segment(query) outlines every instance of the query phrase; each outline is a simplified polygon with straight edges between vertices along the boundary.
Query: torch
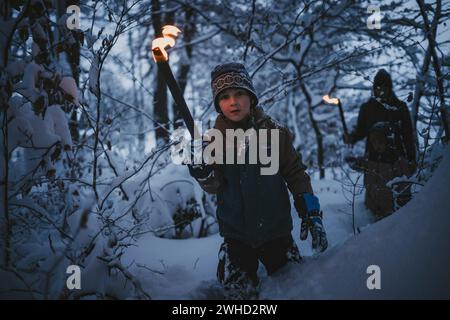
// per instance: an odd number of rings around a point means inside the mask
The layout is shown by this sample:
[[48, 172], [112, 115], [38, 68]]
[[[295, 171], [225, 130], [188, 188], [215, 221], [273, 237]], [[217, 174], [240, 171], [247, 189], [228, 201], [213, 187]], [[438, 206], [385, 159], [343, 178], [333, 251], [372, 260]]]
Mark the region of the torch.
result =
[[338, 105], [340, 117], [341, 119], [344, 132], [345, 135], [348, 135], [348, 132], [344, 116], [344, 114], [340, 99], [336, 98], [331, 98], [327, 95], [325, 95], [324, 97], [323, 95], [323, 100], [327, 103], [331, 104]]
[[181, 115], [191, 135], [192, 139], [201, 137], [195, 124], [191, 114], [177, 82], [173, 75], [172, 71], [168, 62], [169, 56], [165, 49], [167, 46], [172, 47], [175, 45], [175, 39], [181, 31], [177, 27], [169, 25], [164, 26], [162, 31], [163, 37], [156, 38], [152, 42], [152, 54], [153, 58], [164, 77], [165, 81], [168, 86], [176, 105], [177, 105], [180, 110]]

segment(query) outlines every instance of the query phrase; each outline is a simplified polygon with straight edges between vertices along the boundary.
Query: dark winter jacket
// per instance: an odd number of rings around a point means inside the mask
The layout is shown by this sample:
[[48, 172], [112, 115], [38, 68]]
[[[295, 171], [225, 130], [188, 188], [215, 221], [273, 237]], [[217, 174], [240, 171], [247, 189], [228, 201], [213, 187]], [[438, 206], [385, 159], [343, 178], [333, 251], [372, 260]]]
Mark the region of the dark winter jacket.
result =
[[350, 135], [352, 143], [368, 137], [370, 132], [377, 124], [384, 123], [389, 123], [394, 132], [388, 138], [392, 143], [384, 154], [378, 154], [369, 141], [366, 141], [366, 153], [368, 160], [372, 161], [388, 163], [393, 163], [401, 158], [405, 158], [411, 162], [415, 162], [416, 154], [411, 118], [407, 107], [405, 103], [394, 97], [387, 103], [380, 103], [375, 98], [371, 98], [368, 102], [362, 105], [360, 109], [356, 128]]
[[261, 164], [235, 164], [227, 164], [215, 165], [214, 176], [200, 183], [203, 189], [208, 192], [217, 194], [218, 205], [217, 210], [217, 216], [220, 232], [223, 237], [239, 240], [253, 247], [257, 247], [271, 240], [285, 236], [290, 235], [292, 229], [291, 208], [287, 189], [295, 196], [306, 192], [313, 193], [309, 177], [305, 171], [306, 167], [302, 163], [299, 155], [293, 147], [291, 134], [286, 128], [279, 125], [265, 114], [259, 107], [252, 110], [252, 115], [247, 123], [239, 125], [227, 119], [221, 114], [216, 119], [215, 128], [220, 130], [225, 135], [225, 129], [236, 129], [241, 128], [245, 130], [251, 127], [257, 129], [268, 129], [268, 134], [270, 138], [270, 129], [280, 129], [279, 142], [279, 171], [273, 175], [260, 175]]

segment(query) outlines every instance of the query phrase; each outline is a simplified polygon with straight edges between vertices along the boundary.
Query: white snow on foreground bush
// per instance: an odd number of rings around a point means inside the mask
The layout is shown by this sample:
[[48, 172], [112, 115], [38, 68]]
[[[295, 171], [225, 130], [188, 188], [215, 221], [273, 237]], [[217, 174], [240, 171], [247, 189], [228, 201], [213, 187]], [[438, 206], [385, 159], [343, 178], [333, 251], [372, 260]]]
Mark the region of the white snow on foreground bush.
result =
[[[448, 253], [450, 249], [450, 207], [448, 185], [450, 178], [450, 148], [444, 159], [432, 178], [411, 202], [391, 216], [369, 226], [355, 237], [352, 232], [351, 216], [344, 211], [350, 211], [342, 195], [339, 182], [333, 181], [313, 181], [313, 186], [320, 198], [326, 217], [324, 221], [331, 247], [323, 254], [313, 255], [310, 246], [310, 238], [303, 242], [299, 240], [299, 220], [293, 210], [294, 227], [293, 235], [305, 260], [301, 265], [288, 265], [272, 277], [268, 277], [261, 265], [258, 273], [261, 279], [261, 299], [369, 299], [450, 298], [450, 257]], [[151, 235], [147, 235], [139, 240], [136, 247], [129, 248], [124, 257], [124, 265], [134, 261], [136, 275], [154, 299], [200, 299], [215, 298], [213, 289], [217, 287], [215, 278], [218, 250], [223, 238], [217, 235], [199, 239], [178, 240], [157, 238]], [[356, 212], [357, 226], [362, 227], [374, 222], [363, 203], [363, 196], [358, 196], [356, 204]], [[369, 290], [366, 285], [369, 275], [366, 268], [371, 265], [378, 265], [381, 270], [381, 290]]]

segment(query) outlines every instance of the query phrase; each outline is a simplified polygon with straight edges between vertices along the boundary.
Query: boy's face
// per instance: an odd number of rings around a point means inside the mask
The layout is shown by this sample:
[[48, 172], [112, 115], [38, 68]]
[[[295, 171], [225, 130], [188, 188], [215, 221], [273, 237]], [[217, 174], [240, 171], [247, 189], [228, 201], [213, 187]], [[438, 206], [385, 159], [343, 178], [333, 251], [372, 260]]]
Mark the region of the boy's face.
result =
[[218, 99], [219, 105], [221, 110], [225, 117], [232, 121], [237, 122], [244, 120], [250, 113], [251, 99], [249, 95], [245, 89], [237, 88], [229, 88], [220, 93]]

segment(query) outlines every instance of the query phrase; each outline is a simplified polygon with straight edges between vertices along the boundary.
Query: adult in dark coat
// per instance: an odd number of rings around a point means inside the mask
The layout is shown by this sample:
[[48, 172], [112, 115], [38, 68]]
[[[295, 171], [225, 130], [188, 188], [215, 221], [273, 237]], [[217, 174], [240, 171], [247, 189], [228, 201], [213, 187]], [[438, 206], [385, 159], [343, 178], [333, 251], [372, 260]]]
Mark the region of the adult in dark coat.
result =
[[393, 91], [392, 78], [386, 70], [382, 69], [375, 75], [373, 86], [373, 96], [360, 109], [356, 127], [353, 132], [343, 138], [347, 144], [353, 144], [367, 137], [365, 156], [365, 161], [359, 165], [365, 169], [364, 185], [366, 189], [365, 204], [375, 215], [381, 218], [392, 213], [397, 206], [402, 206], [410, 200], [411, 196], [410, 185], [406, 183], [397, 183], [394, 188], [387, 187], [386, 183], [396, 177], [411, 176], [416, 170], [416, 151], [411, 118], [406, 104], [398, 99]]

